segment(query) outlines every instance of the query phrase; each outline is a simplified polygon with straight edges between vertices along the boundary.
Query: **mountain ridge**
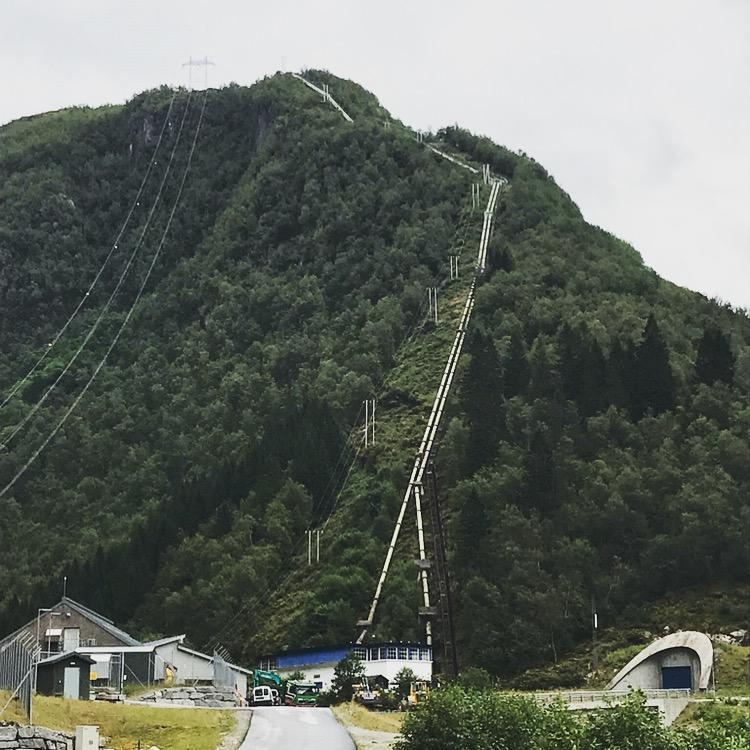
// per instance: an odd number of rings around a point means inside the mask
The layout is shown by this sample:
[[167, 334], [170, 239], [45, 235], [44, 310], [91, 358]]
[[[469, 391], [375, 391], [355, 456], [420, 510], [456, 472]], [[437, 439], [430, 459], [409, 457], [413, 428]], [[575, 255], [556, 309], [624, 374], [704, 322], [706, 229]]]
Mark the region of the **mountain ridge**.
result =
[[[189, 632], [197, 646], [221, 633], [229, 613], [257, 605], [222, 641], [247, 659], [276, 646], [352, 638], [380, 564], [421, 417], [417, 407], [400, 429], [403, 451], [372, 450], [356, 459], [330, 528], [323, 568], [308, 572], [288, 550], [331, 499], [329, 485], [349, 445], [358, 406], [401, 359], [404, 386], [389, 395], [409, 404], [419, 361], [430, 371], [440, 362], [442, 332], [422, 322], [425, 287], [443, 283], [471, 180], [417, 144], [362, 88], [314, 70], [355, 119], [349, 125], [288, 75], [214, 93], [184, 201], [152, 287], [105, 379], [25, 485], [1, 507], [13, 558], [3, 560], [3, 622], [11, 624], [39, 593], [55, 590], [54, 568], [67, 570], [77, 597], [146, 632], [182, 631], [186, 611], [193, 612]], [[711, 539], [700, 560], [723, 581], [742, 576], [742, 496], [748, 486], [746, 438], [750, 327], [747, 316], [658, 279], [629, 245], [584, 222], [578, 208], [536, 162], [455, 127], [436, 135], [446, 147], [509, 178], [512, 188], [502, 197], [491, 247], [491, 270], [478, 290], [473, 329], [436, 461], [448, 520], [451, 566], [461, 585], [456, 610], [463, 662], [506, 674], [542, 662], [585, 637], [590, 594], [605, 595], [602, 614], [614, 617], [627, 599], [645, 600], [675, 586], [675, 571], [660, 563], [666, 553], [684, 566], [679, 539], [708, 527]], [[21, 355], [32, 361], [26, 336], [48, 339], [71, 303], [74, 280], [95, 266], [75, 249], [100, 245], [124, 210], [109, 181], [126, 172], [131, 196], [138, 178], [123, 152], [131, 142], [143, 168], [146, 148], [144, 122], [162, 114], [171, 93], [162, 88], [107, 111], [65, 149], [38, 123], [0, 158], [3, 214], [0, 243], [3, 318], [19, 324], [0, 327], [0, 389], [13, 386]], [[392, 638], [416, 635], [416, 595], [409, 543], [404, 540], [377, 631]], [[732, 382], [696, 380], [696, 350], [714, 328], [730, 343]], [[0, 440], [38, 394], [36, 382], [0, 413]], [[32, 442], [74, 391], [75, 380], [31, 427]], [[59, 505], [79, 512], [83, 537], [69, 542], [78, 525], [55, 514]], [[47, 549], [17, 552], [23, 540], [41, 532]], [[54, 196], [69, 189], [77, 214], [70, 218]], [[0, 455], [1, 478], [25, 455]], [[300, 569], [268, 604], [287, 566]], [[602, 532], [614, 522], [623, 525], [621, 545]], [[639, 584], [642, 569], [658, 563], [655, 580]], [[702, 484], [694, 471], [713, 464], [712, 481]], [[45, 216], [45, 229], [28, 230], [37, 215]], [[24, 252], [37, 241], [43, 249], [36, 258]], [[687, 503], [693, 526], [677, 511]], [[708, 361], [721, 359], [708, 343]]]

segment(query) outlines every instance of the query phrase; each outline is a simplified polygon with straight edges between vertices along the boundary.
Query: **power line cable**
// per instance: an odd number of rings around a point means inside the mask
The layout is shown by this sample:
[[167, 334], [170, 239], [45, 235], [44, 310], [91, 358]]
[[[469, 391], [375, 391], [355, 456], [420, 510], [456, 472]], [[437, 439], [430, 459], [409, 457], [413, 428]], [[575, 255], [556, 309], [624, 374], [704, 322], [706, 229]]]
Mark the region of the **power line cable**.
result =
[[161, 128], [155, 148], [150, 158], [148, 167], [144, 175], [139, 188], [126, 217], [110, 249], [96, 275], [74, 310], [42, 354], [23, 378], [12, 387], [5, 398], [0, 404], [1, 410], [23, 386], [44, 361], [78, 314], [95, 287], [114, 253], [118, 249], [119, 243], [129, 224], [136, 207], [139, 205], [141, 196], [153, 168], [157, 164], [156, 159], [173, 106], [176, 96], [176, 91], [170, 100], [169, 107]]
[[109, 310], [142, 246], [159, 202], [172, 166], [177, 148], [180, 142], [183, 128], [189, 109], [192, 92], [189, 92], [178, 133], [156, 196], [152, 204], [138, 240], [122, 272], [114, 289], [84, 339], [55, 380], [25, 416], [15, 427], [11, 433], [0, 446], [0, 449], [7, 449], [15, 437], [38, 411], [79, 357], [96, 331]]
[[103, 357], [74, 401], [55, 426], [48, 436], [21, 468], [0, 492], [0, 499], [11, 489], [51, 441], [62, 427], [83, 398], [105, 364], [129, 321], [142, 295], [163, 247], [177, 209], [191, 165], [198, 137], [205, 113], [208, 90], [204, 95], [201, 111], [182, 178], [168, 219], [156, 251], [130, 308]]

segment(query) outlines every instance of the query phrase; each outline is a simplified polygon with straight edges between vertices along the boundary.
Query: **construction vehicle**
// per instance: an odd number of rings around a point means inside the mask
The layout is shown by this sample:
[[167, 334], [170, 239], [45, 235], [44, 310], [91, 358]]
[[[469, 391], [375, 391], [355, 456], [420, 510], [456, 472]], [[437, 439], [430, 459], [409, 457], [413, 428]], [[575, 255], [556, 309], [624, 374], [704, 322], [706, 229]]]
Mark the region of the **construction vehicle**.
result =
[[299, 681], [292, 681], [290, 680], [286, 682], [286, 690], [284, 698], [284, 703], [291, 706], [316, 705], [319, 692], [317, 685], [310, 683]]
[[354, 684], [354, 692], [353, 699], [362, 705], [369, 708], [375, 708], [379, 707], [382, 701], [382, 697], [379, 690], [371, 688], [368, 678], [363, 676], [361, 684]]
[[409, 693], [406, 699], [406, 708], [412, 708], [423, 702], [428, 696], [430, 687], [428, 682], [423, 680], [410, 683]]

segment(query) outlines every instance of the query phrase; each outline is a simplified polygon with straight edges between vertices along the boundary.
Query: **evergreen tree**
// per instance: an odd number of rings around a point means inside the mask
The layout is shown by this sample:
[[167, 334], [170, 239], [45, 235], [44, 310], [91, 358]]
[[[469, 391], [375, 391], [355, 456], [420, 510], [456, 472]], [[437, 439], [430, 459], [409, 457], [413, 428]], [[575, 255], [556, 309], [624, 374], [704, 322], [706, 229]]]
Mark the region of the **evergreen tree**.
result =
[[638, 420], [650, 410], [656, 416], [666, 411], [673, 409], [676, 403], [676, 388], [669, 361], [667, 348], [659, 330], [655, 317], [652, 312], [649, 316], [645, 329], [643, 339], [637, 350], [635, 360], [635, 390], [633, 404], [633, 417]]
[[696, 376], [699, 382], [711, 385], [717, 381], [732, 385], [734, 380], [735, 359], [731, 349], [729, 340], [718, 327], [710, 326], [705, 329], [698, 345], [696, 363]]
[[592, 340], [584, 347], [580, 370], [579, 391], [577, 400], [581, 416], [588, 417], [598, 413], [607, 406], [607, 374], [606, 361], [600, 346], [596, 340]]
[[471, 473], [491, 462], [495, 455], [503, 430], [502, 401], [502, 379], [499, 358], [491, 337], [483, 332], [477, 332], [472, 337], [470, 344], [471, 360], [465, 376], [464, 397], [464, 406], [469, 422], [469, 437], [467, 451], [467, 467]]
[[616, 339], [611, 348], [610, 354], [606, 365], [605, 384], [607, 401], [614, 406], [631, 411], [632, 398], [634, 387], [635, 356], [631, 346], [624, 346]]
[[534, 434], [525, 458], [525, 480], [523, 501], [529, 508], [533, 508], [543, 511], [552, 509], [558, 506], [560, 501], [559, 483], [557, 477], [557, 471], [554, 453], [549, 441], [542, 431], [538, 430]]
[[459, 564], [467, 567], [474, 566], [480, 554], [482, 543], [488, 533], [490, 527], [489, 520], [482, 501], [474, 487], [472, 487], [468, 497], [461, 507], [458, 515], [457, 532], [455, 536], [456, 552], [456, 559]]
[[522, 336], [516, 330], [511, 335], [509, 350], [505, 360], [503, 373], [504, 395], [509, 398], [523, 393], [528, 385], [530, 373], [526, 349]]

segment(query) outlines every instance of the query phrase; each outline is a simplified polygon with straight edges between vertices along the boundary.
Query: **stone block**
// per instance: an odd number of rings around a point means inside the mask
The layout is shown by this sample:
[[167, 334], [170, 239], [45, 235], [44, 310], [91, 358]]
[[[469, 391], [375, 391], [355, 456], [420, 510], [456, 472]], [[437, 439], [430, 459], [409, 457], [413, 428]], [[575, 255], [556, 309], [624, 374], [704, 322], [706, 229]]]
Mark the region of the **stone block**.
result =
[[43, 727], [35, 727], [34, 737], [50, 741], [66, 741], [68, 738], [63, 733]]
[[225, 706], [225, 703], [222, 701], [214, 699], [210, 699], [205, 701], [208, 707], [221, 708]]
[[0, 740], [0, 750], [10, 750], [14, 748], [19, 748], [19, 740]]
[[34, 737], [35, 727], [31, 726], [23, 726], [18, 728], [18, 738], [29, 738]]
[[19, 741], [19, 748], [23, 748], [23, 750], [46, 750], [47, 747], [45, 739], [38, 737], [33, 737], [35, 738], [26, 739]]
[[12, 741], [17, 738], [18, 730], [17, 726], [0, 726], [0, 741]]

